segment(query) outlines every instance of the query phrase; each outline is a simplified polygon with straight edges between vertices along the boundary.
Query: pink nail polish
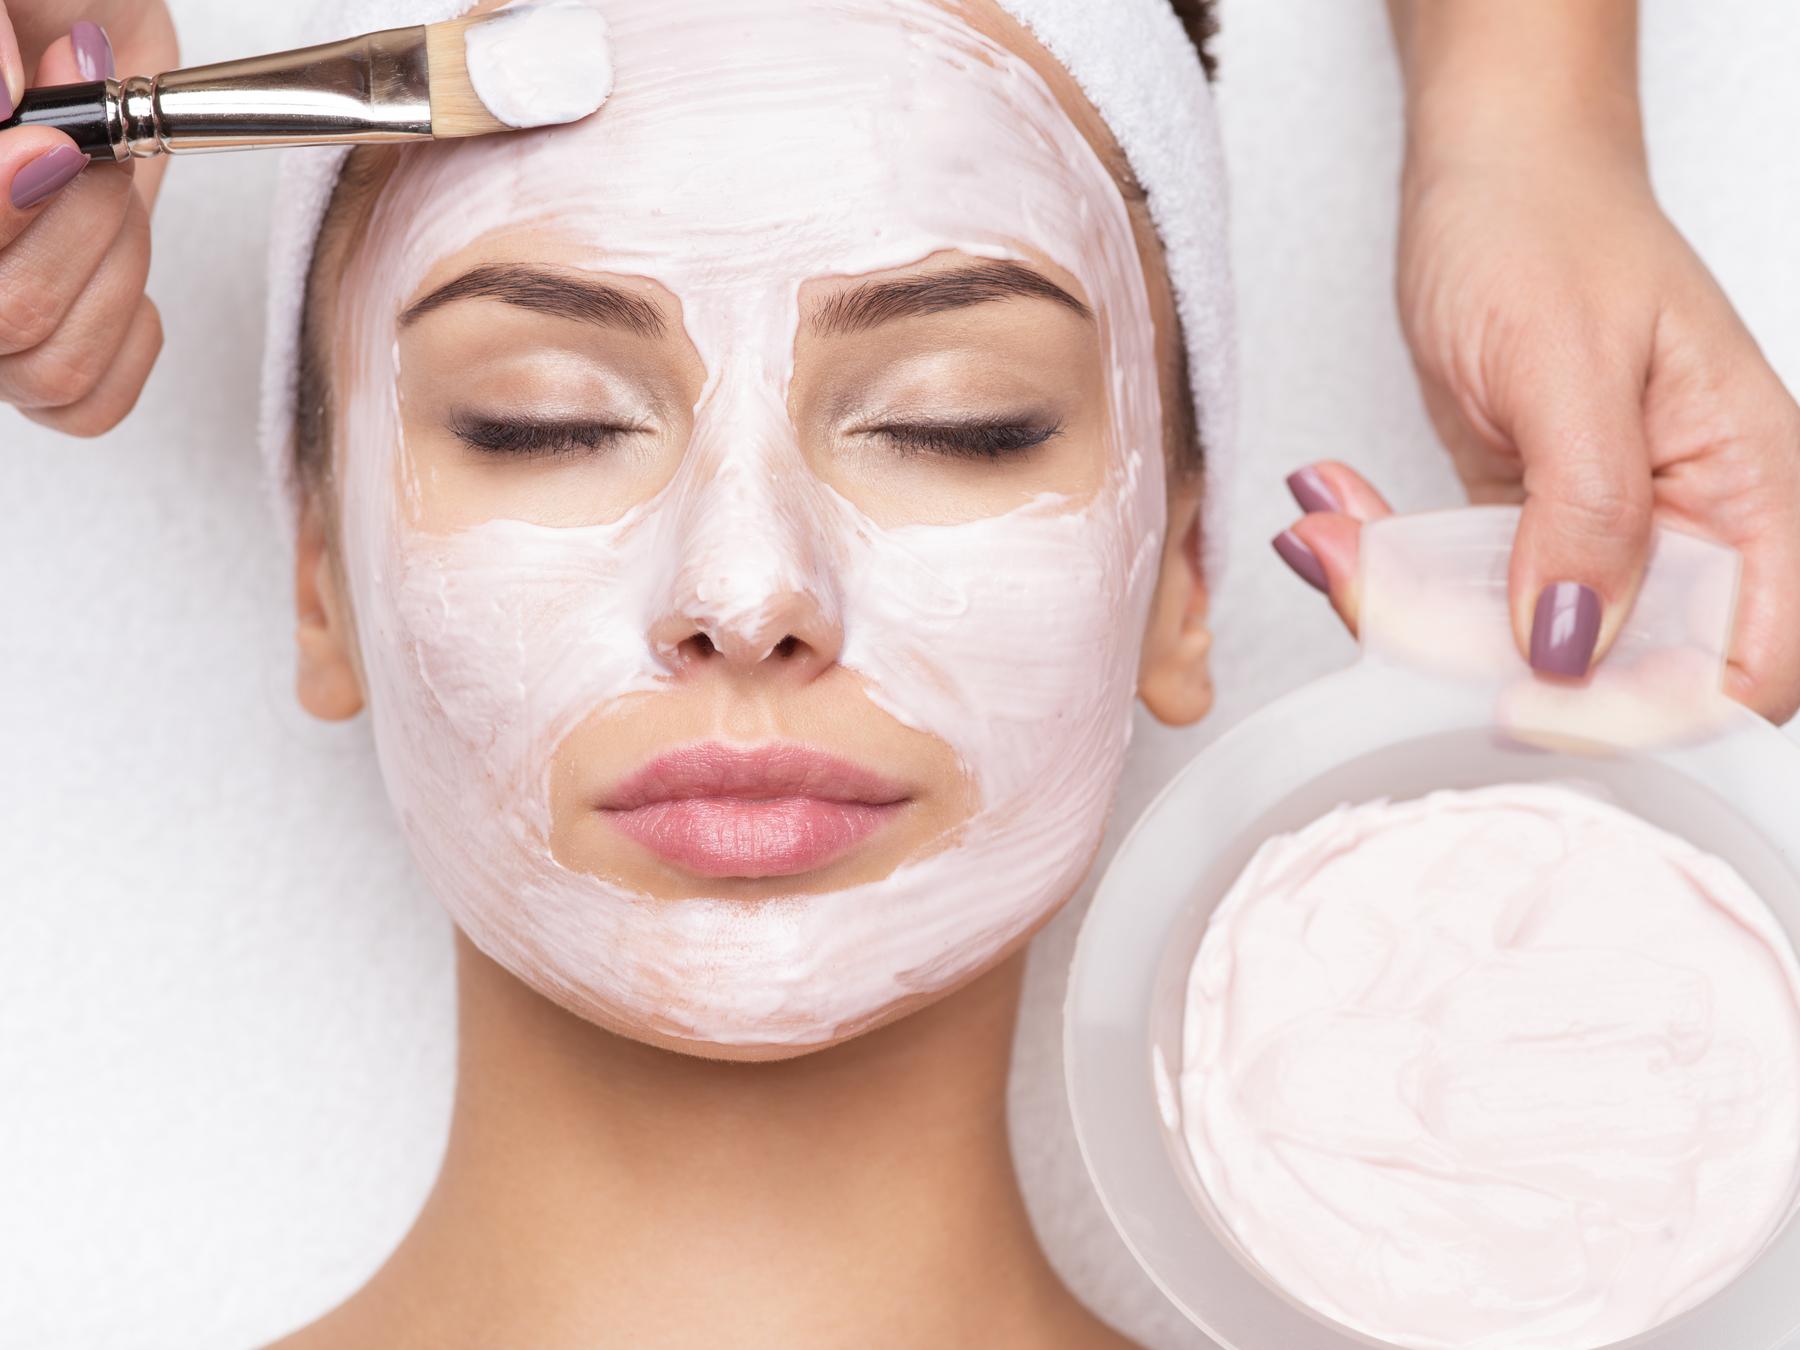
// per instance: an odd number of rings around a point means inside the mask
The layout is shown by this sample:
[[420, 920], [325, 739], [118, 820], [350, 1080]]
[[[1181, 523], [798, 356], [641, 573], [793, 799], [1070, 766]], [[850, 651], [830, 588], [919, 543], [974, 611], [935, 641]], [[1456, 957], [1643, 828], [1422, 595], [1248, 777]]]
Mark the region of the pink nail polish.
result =
[[1329, 581], [1322, 564], [1315, 553], [1290, 529], [1276, 536], [1272, 543], [1273, 548], [1288, 566], [1307, 583], [1323, 593], [1329, 593]]
[[1570, 581], [1561, 581], [1545, 586], [1535, 607], [1530, 649], [1530, 664], [1540, 673], [1566, 677], [1580, 678], [1588, 674], [1596, 647], [1604, 609], [1598, 593], [1587, 585]]
[[112, 78], [117, 73], [113, 50], [108, 36], [100, 26], [88, 21], [78, 21], [71, 28], [71, 43], [78, 72], [84, 81], [98, 81]]
[[64, 143], [26, 164], [14, 176], [10, 190], [11, 205], [18, 210], [25, 210], [40, 204], [73, 181], [91, 163], [91, 157]]
[[1308, 513], [1321, 512], [1341, 512], [1344, 508], [1336, 493], [1315, 466], [1307, 466], [1290, 475], [1285, 481], [1292, 495], [1303, 511]]

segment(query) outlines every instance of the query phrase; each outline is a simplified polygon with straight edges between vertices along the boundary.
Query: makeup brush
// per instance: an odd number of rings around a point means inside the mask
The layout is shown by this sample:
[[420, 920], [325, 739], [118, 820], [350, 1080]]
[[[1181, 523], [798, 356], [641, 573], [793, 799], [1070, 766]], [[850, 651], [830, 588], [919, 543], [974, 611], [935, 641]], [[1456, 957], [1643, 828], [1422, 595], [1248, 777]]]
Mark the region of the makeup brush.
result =
[[28, 90], [1, 130], [22, 125], [53, 126], [70, 136], [82, 152], [107, 160], [262, 147], [402, 142], [468, 137], [577, 120], [597, 110], [611, 91], [612, 69], [604, 18], [584, 0], [526, 0], [494, 11], [431, 25], [387, 30], [331, 44], [161, 74]]

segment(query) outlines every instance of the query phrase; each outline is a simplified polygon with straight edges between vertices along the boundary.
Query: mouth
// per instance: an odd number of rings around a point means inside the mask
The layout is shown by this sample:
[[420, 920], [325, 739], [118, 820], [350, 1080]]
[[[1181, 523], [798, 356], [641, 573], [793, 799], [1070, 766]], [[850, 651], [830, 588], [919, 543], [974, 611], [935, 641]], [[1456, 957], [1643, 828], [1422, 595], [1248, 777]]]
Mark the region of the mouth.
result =
[[707, 742], [681, 748], [650, 761], [597, 803], [597, 807], [621, 832], [670, 864], [702, 877], [750, 879], [800, 875], [839, 859], [893, 821], [911, 797], [903, 788], [856, 764], [797, 745], [777, 744], [750, 748]]

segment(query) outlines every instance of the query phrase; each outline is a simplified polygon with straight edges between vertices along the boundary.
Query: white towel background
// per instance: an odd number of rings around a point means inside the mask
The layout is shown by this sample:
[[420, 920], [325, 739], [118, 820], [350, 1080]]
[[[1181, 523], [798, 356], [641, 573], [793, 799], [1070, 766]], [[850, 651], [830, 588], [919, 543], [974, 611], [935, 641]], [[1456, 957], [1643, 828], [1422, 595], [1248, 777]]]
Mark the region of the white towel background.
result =
[[[94, 444], [64, 441], [0, 409], [0, 1348], [7, 1350], [243, 1350], [307, 1320], [360, 1284], [408, 1226], [435, 1170], [447, 1120], [452, 1031], [448, 928], [402, 856], [362, 725], [320, 727], [292, 704], [290, 585], [257, 476], [254, 430], [270, 156], [246, 154], [177, 164], [160, 206], [152, 291], [166, 315], [170, 346], [139, 411], [124, 430]], [[1218, 604], [1220, 708], [1196, 734], [1144, 731], [1120, 808], [1128, 820], [1191, 750], [1252, 707], [1347, 660], [1352, 650], [1318, 601], [1275, 563], [1265, 541], [1290, 518], [1282, 474], [1324, 454], [1365, 466], [1406, 510], [1451, 502], [1455, 483], [1425, 424], [1389, 299], [1401, 102], [1378, 0], [1226, 0], [1221, 101], [1233, 181], [1245, 390], [1231, 585]], [[1754, 0], [1649, 0], [1645, 25], [1646, 92], [1657, 185], [1791, 385], [1800, 384], [1800, 82], [1800, 9]], [[1038, 941], [1017, 1058], [1015, 1133], [1032, 1206], [1057, 1263], [1088, 1300], [1154, 1348], [1202, 1346], [1135, 1271], [1088, 1192], [1062, 1106], [1057, 1017], [1074, 913]], [[285, 8], [220, 0], [173, 0], [188, 62], [224, 59], [285, 44]]]

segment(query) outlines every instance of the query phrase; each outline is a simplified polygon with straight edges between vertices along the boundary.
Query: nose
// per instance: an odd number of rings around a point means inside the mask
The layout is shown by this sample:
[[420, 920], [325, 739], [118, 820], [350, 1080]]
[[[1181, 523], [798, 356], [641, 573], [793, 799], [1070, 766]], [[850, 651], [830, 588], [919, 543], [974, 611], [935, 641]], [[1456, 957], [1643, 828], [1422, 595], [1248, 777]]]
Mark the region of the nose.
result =
[[790, 592], [766, 598], [756, 611], [729, 617], [696, 612], [700, 606], [686, 606], [658, 621], [651, 635], [656, 651], [666, 665], [679, 673], [711, 666], [740, 671], [756, 670], [800, 682], [809, 681], [837, 662], [842, 643], [841, 628], [811, 593]]
[[665, 520], [677, 560], [647, 635], [657, 656], [668, 668], [681, 674], [707, 667], [742, 672], [754, 670], [803, 683], [837, 663], [843, 644], [841, 610], [828, 508], [802, 464], [772, 461], [777, 455], [747, 451], [780, 447], [772, 435], [695, 465], [695, 479], [680, 509]]

